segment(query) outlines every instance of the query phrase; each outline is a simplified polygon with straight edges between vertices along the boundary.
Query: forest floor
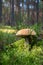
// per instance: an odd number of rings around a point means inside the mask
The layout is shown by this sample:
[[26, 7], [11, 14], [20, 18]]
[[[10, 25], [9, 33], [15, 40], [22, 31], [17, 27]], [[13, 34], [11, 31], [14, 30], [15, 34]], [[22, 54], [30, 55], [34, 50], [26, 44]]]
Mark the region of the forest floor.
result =
[[24, 38], [19, 38], [15, 36], [17, 35], [13, 34], [17, 32], [17, 29], [15, 27], [7, 26], [0, 26], [0, 39], [1, 45], [0, 43], [1, 50], [1, 54], [0, 52], [1, 57], [0, 64], [3, 65], [21, 65], [19, 64], [24, 65], [43, 65], [43, 38], [42, 40], [37, 42], [37, 45], [35, 41], [34, 45], [35, 44], [31, 50], [32, 51], [29, 51], [30, 45], [27, 43], [26, 42]]

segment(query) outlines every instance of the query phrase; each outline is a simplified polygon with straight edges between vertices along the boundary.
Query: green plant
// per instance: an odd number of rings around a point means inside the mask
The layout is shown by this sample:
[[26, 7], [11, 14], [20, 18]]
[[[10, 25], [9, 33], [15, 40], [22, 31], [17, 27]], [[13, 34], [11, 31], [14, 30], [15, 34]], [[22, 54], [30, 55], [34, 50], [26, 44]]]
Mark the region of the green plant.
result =
[[[24, 39], [22, 39], [11, 44], [11, 45], [7, 45], [7, 46], [5, 46], [5, 48], [8, 48], [3, 50], [1, 53], [1, 63], [2, 65], [42, 65], [43, 64], [43, 47], [42, 47], [42, 43], [41, 46], [37, 46], [36, 45], [34, 46], [31, 51], [29, 51], [29, 45], [27, 44]], [[40, 42], [41, 43], [41, 42]]]
[[4, 47], [4, 45], [8, 44], [7, 45], [12, 43], [17, 40], [16, 39], [16, 38], [15, 34], [11, 34], [6, 32], [7, 33], [1, 32], [0, 33], [0, 48], [3, 49]]

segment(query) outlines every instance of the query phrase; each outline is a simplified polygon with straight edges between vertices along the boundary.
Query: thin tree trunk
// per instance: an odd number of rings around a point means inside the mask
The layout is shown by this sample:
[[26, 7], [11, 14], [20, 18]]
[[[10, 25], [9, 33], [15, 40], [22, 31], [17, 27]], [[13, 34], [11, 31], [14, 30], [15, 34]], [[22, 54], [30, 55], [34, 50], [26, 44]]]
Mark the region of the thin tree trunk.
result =
[[11, 26], [15, 25], [14, 16], [14, 0], [12, 0], [10, 1], [11, 9]]
[[36, 9], [37, 7], [37, 24], [40, 22], [38, 22], [39, 10], [39, 0], [37, 0]]
[[2, 0], [0, 0], [0, 24], [2, 21]]
[[27, 25], [30, 25], [29, 16], [30, 15], [29, 12], [30, 12], [29, 9], [29, 2], [31, 1], [27, 0], [26, 2], [27, 8]]
[[32, 22], [31, 22], [33, 26], [35, 22], [35, 3], [36, 2], [32, 1], [33, 3], [32, 4], [34, 7], [32, 11]]
[[17, 15], [16, 19], [17, 29], [18, 27], [18, 26], [21, 22], [21, 13], [20, 4], [20, 0], [16, 0], [17, 12], [16, 17]]
[[[42, 7], [42, 30], [43, 28], [43, 6]], [[42, 5], [43, 5], [43, 1], [42, 0]]]

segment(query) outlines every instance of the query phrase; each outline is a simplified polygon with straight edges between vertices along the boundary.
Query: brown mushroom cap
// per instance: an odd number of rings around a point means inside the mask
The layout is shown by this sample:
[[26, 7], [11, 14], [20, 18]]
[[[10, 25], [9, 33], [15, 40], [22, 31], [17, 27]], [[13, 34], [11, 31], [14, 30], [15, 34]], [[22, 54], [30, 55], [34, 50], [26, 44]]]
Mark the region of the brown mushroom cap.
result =
[[32, 35], [36, 35], [36, 32], [34, 30], [30, 29], [23, 29], [19, 30], [16, 34], [18, 36], [25, 36]]

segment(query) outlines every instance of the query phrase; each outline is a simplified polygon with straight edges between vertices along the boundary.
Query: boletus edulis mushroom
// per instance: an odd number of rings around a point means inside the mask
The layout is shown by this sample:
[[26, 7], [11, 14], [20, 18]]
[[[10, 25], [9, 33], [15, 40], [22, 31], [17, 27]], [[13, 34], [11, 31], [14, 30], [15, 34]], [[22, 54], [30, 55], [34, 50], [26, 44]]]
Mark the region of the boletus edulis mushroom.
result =
[[30, 29], [22, 29], [20, 30], [16, 33], [16, 36], [25, 38], [26, 42], [28, 41], [29, 45], [30, 43], [31, 49], [33, 47], [34, 43], [36, 43], [35, 39], [36, 41], [36, 32], [34, 30]]

